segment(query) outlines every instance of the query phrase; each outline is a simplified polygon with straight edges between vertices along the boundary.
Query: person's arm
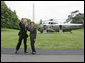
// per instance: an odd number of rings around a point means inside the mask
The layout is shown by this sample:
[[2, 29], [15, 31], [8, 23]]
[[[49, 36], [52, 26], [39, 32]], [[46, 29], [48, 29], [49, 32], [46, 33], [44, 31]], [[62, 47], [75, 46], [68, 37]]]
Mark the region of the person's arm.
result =
[[36, 40], [37, 31], [35, 27], [35, 38]]
[[21, 21], [19, 24], [20, 28], [23, 26], [20, 25], [22, 25]]
[[20, 31], [18, 35], [22, 34], [23, 36], [24, 32], [24, 25], [21, 21], [19, 24], [20, 28]]
[[37, 31], [35, 27], [34, 31], [35, 33], [34, 42], [36, 39]]

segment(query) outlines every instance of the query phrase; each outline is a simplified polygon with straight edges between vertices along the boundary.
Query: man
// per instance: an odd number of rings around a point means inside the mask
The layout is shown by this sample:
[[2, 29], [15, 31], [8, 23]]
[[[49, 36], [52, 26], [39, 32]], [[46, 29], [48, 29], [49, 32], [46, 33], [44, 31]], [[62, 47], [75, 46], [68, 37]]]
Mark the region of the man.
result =
[[22, 18], [20, 24], [19, 22], [20, 30], [18, 34], [19, 35], [19, 39], [18, 43], [16, 47], [16, 52], [15, 52], [16, 54], [19, 49], [22, 41], [23, 38], [24, 40], [24, 53], [28, 53], [27, 50], [27, 43], [26, 45], [27, 41], [27, 36], [28, 38], [27, 31], [27, 25], [25, 21], [24, 22], [24, 18]]
[[36, 52], [34, 44], [36, 39], [36, 33], [37, 35], [36, 28], [34, 25], [34, 22], [31, 22], [30, 25], [30, 27], [28, 27], [28, 31], [30, 31], [30, 38], [31, 44], [32, 54], [35, 54]]

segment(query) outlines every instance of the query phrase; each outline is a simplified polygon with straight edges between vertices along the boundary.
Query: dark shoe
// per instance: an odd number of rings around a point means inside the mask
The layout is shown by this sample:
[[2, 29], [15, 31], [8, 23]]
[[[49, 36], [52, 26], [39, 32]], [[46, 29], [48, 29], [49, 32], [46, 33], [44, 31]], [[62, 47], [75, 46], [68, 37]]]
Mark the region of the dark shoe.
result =
[[23, 53], [29, 53], [27, 51]]
[[37, 52], [32, 52], [33, 55], [37, 54], [35, 53]]

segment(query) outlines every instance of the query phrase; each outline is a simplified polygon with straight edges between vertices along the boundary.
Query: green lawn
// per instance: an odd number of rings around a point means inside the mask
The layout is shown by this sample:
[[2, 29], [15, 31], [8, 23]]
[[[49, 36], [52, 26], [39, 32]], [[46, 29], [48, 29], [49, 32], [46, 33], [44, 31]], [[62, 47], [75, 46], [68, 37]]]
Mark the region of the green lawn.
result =
[[[37, 32], [37, 37], [36, 41], [35, 46], [37, 49], [84, 49], [84, 29], [77, 29], [79, 30], [75, 30], [71, 31], [74, 32], [72, 34], [68, 32], [60, 33], [56, 32], [44, 34], [39, 34], [41, 33]], [[16, 48], [17, 42], [18, 44], [18, 34], [19, 30], [7, 29], [1, 29], [1, 48]], [[30, 48], [30, 40], [28, 36], [27, 43], [27, 47]], [[22, 41], [22, 43], [21, 48], [25, 47], [24, 46]], [[28, 33], [29, 35], [29, 32]]]

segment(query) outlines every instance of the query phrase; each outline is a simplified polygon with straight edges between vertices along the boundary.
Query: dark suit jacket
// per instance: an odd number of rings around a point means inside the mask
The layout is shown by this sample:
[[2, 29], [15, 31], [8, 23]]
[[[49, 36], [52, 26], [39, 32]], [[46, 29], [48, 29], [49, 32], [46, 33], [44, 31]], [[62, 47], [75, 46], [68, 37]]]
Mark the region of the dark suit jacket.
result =
[[36, 33], [37, 35], [36, 28], [35, 27], [31, 28], [33, 27], [28, 27], [28, 31], [30, 31], [30, 39], [36, 39]]
[[20, 30], [18, 34], [19, 36], [23, 38], [27, 38], [28, 37], [27, 32], [26, 30], [25, 32], [25, 24], [20, 22], [19, 24], [20, 28]]

